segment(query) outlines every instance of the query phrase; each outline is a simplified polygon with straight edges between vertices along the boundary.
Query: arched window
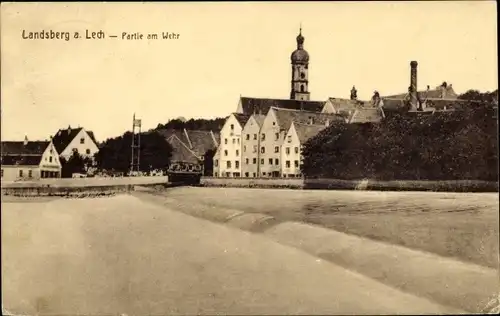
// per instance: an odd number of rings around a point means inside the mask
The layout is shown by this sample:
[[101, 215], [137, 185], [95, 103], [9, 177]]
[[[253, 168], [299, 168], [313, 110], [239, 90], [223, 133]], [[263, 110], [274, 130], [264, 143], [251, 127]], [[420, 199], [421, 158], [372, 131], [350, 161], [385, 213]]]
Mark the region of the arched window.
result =
[[301, 92], [305, 92], [304, 84], [303, 86], [302, 84], [300, 88]]

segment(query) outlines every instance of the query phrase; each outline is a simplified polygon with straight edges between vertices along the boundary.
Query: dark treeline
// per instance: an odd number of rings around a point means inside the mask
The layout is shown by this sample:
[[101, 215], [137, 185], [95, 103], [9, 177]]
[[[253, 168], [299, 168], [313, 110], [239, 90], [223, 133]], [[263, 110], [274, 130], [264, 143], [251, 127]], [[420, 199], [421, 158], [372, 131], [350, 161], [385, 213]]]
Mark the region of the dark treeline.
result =
[[[126, 172], [130, 170], [131, 156], [132, 132], [127, 132], [121, 136], [109, 139], [102, 143], [98, 152], [95, 157], [98, 169], [113, 170], [119, 172]], [[172, 147], [160, 134], [153, 132], [149, 132], [140, 134], [140, 171], [148, 171], [158, 169], [164, 169], [168, 167], [172, 152]]]
[[217, 118], [215, 119], [190, 119], [186, 121], [179, 119], [174, 119], [169, 121], [165, 124], [158, 124], [157, 129], [172, 129], [179, 130], [183, 129], [192, 130], [217, 131], [221, 130], [225, 122], [226, 118]]
[[303, 174], [308, 177], [320, 177], [344, 179], [360, 179], [365, 178], [381, 180], [452, 180], [461, 179], [498, 181], [498, 139], [497, 120], [493, 118], [491, 106], [484, 104], [476, 104], [463, 111], [450, 112], [431, 115], [420, 115], [396, 114], [390, 115], [380, 124], [344, 124], [338, 123], [329, 127], [307, 142], [304, 147]]
[[496, 90], [492, 92], [487, 92], [483, 93], [477, 90], [469, 90], [463, 94], [459, 95], [458, 98], [462, 100], [466, 100], [481, 101], [485, 102], [489, 104], [494, 102], [497, 101], [498, 95], [498, 90]]

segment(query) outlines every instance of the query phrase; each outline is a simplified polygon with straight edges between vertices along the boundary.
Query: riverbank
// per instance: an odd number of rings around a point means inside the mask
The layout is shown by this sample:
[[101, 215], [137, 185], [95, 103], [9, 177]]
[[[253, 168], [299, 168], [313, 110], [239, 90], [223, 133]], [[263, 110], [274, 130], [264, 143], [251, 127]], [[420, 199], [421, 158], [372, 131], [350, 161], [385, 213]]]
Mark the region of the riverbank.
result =
[[291, 178], [224, 178], [202, 177], [200, 185], [206, 187], [250, 188], [273, 189], [295, 189], [299, 190], [303, 189], [326, 190], [355, 190], [378, 191], [423, 191], [446, 192], [498, 192], [498, 182], [493, 182], [474, 180], [450, 180], [446, 181], [408, 180], [403, 180], [385, 181], [364, 179], [360, 180], [352, 180], [330, 179], [321, 178], [315, 179]]

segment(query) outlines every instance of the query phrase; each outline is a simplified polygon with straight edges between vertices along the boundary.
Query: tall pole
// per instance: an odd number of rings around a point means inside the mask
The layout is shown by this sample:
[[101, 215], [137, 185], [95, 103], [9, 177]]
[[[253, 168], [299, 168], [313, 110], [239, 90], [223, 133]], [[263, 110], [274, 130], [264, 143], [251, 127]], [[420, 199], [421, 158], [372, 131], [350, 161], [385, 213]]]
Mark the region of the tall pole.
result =
[[[131, 174], [135, 171], [139, 172], [140, 166], [140, 143], [141, 125], [141, 121], [140, 119], [136, 119], [135, 113], [134, 112], [133, 119], [132, 137], [131, 152], [131, 163], [130, 170]], [[136, 138], [136, 127], [138, 130], [137, 137], [137, 141]]]

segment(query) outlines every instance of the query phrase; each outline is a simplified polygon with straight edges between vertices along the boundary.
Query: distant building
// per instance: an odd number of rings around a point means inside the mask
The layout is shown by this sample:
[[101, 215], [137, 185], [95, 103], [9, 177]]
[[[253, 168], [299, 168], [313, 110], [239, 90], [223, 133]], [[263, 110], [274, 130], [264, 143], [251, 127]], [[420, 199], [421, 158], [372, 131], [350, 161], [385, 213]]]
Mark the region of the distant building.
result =
[[242, 133], [242, 157], [241, 161], [242, 167], [241, 171], [243, 177], [258, 177], [259, 173], [258, 163], [259, 155], [258, 148], [259, 150], [260, 139], [259, 135], [262, 124], [266, 116], [259, 114], [253, 114], [248, 120], [243, 128]]
[[219, 133], [215, 133], [211, 131], [193, 130], [182, 130], [165, 129], [156, 131], [165, 138], [167, 142], [171, 145], [173, 150], [170, 162], [169, 170], [174, 171], [203, 172], [204, 162], [205, 156], [209, 150], [215, 151], [219, 145], [220, 137]]
[[262, 124], [260, 132], [260, 142], [258, 151], [259, 157], [258, 158], [259, 177], [281, 177], [284, 165], [283, 158], [281, 151], [284, 143], [286, 135], [289, 130], [292, 123], [294, 122], [311, 125], [328, 125], [335, 121], [339, 121], [344, 122], [343, 118], [336, 114], [292, 110], [272, 107], [266, 116]]
[[1, 141], [1, 177], [2, 181], [12, 181], [35, 180], [43, 178], [61, 178], [61, 165], [58, 153], [52, 141], [29, 141], [26, 136], [25, 141]]
[[226, 120], [226, 121], [220, 132], [220, 143], [214, 157], [214, 176], [233, 177], [241, 177], [241, 166], [242, 132], [243, 128], [249, 119], [251, 115], [236, 113], [232, 113]]
[[91, 131], [86, 131], [83, 127], [73, 128], [72, 129], [70, 125], [67, 129], [59, 129], [52, 139], [53, 143], [61, 157], [68, 159], [73, 155], [73, 151], [79, 153], [82, 157], [91, 158], [99, 151], [98, 145], [93, 132]]
[[282, 173], [282, 177], [302, 177], [301, 168], [303, 161], [302, 150], [305, 143], [311, 138], [315, 136], [329, 126], [326, 124], [308, 124], [293, 122], [287, 132], [281, 149]]

